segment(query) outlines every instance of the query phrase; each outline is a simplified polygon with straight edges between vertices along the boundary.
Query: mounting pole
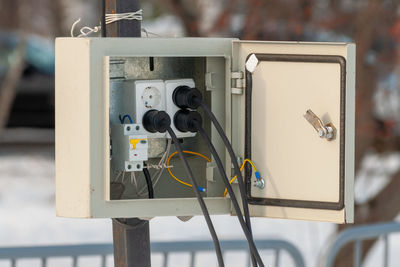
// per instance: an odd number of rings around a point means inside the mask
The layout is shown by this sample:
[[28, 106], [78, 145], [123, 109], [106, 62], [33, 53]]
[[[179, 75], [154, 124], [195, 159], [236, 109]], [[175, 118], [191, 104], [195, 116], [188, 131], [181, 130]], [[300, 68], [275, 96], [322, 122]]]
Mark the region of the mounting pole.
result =
[[114, 262], [114, 267], [151, 267], [150, 254], [149, 221], [136, 218], [132, 218], [130, 219], [113, 219]]
[[[138, 218], [124, 218], [120, 219], [113, 219], [113, 233], [114, 255], [114, 267], [151, 267], [150, 254], [150, 245], [149, 224], [149, 220], [142, 220]], [[124, 20], [115, 22], [111, 24], [105, 25], [105, 14], [110, 14], [132, 12], [138, 11], [140, 8], [139, 0], [102, 0], [103, 4], [102, 19], [102, 37], [141, 37], [141, 21], [135, 20]]]
[[[103, 37], [141, 37], [141, 20], [121, 20], [116, 22], [109, 24], [102, 28], [102, 33]], [[103, 8], [102, 25], [105, 25], [105, 14], [114, 14], [118, 13], [134, 12], [140, 10], [140, 4], [139, 0], [103, 0]]]

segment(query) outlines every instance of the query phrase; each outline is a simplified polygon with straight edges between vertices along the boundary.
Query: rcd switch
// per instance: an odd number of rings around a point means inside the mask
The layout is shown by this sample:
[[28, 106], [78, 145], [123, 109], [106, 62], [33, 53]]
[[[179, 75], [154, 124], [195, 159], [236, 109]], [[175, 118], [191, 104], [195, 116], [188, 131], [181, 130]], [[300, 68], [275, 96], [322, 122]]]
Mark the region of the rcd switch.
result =
[[136, 124], [119, 124], [121, 125], [114, 124], [111, 129], [112, 151], [112, 160], [114, 164], [115, 169], [121, 171], [125, 171], [129, 172], [134, 171], [138, 171], [143, 169], [143, 162], [148, 160], [148, 139], [147, 135], [143, 133], [140, 125]]

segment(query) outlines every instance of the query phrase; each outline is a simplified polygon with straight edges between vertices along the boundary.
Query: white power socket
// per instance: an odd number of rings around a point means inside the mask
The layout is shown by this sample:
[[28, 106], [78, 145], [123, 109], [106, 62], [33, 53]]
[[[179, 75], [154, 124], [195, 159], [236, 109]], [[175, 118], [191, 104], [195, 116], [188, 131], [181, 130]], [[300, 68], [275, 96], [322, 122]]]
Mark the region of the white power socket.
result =
[[[165, 84], [163, 80], [137, 80], [133, 82], [126, 82], [124, 86], [123, 100], [124, 110], [129, 115], [133, 116], [133, 121], [142, 126], [142, 121], [144, 114], [148, 111], [153, 109], [158, 110], [166, 110], [165, 88]], [[148, 133], [148, 137], [153, 138], [161, 138], [166, 137], [166, 133]]]
[[[169, 115], [171, 119], [171, 127], [179, 138], [192, 137], [197, 134], [189, 132], [184, 133], [177, 130], [173, 122], [175, 113], [181, 109], [175, 105], [172, 98], [173, 93], [176, 88], [180, 86], [188, 86], [192, 88], [195, 87], [195, 83], [193, 79], [177, 79], [175, 80], [166, 80], [165, 82], [162, 80], [139, 80], [126, 82], [124, 86], [123, 100], [124, 112], [132, 116], [133, 122], [142, 126], [142, 121], [144, 114], [148, 111], [153, 109], [161, 111], [166, 111]], [[146, 132], [149, 138], [163, 138], [170, 136], [166, 133], [152, 133]]]
[[176, 134], [178, 138], [191, 137], [195, 136], [196, 134], [197, 133], [188, 132], [184, 133], [177, 130], [173, 122], [175, 113], [180, 110], [180, 108], [174, 104], [172, 96], [175, 89], [180, 86], [188, 86], [191, 88], [195, 87], [195, 84], [193, 79], [178, 79], [176, 80], [169, 80], [165, 81], [166, 95], [166, 111], [169, 115], [171, 118], [171, 127], [174, 131]]

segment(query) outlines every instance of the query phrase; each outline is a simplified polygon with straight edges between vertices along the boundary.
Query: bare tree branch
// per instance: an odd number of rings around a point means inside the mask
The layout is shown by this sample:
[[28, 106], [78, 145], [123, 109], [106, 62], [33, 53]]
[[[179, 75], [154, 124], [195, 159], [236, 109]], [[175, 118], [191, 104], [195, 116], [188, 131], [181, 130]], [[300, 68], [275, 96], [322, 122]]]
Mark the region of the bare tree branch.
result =
[[201, 35], [200, 33], [200, 29], [199, 25], [201, 13], [200, 11], [195, 9], [198, 5], [198, 1], [191, 1], [191, 3], [192, 9], [189, 9], [187, 4], [182, 0], [166, 0], [166, 1], [169, 5], [169, 6], [177, 16], [181, 19], [184, 26], [186, 30], [188, 36], [192, 37], [196, 37]]
[[232, 15], [233, 15], [236, 9], [237, 5], [237, 0], [227, 0], [225, 6], [225, 7], [216, 20], [216, 21], [210, 30], [211, 34], [223, 32], [230, 28], [231, 24]]

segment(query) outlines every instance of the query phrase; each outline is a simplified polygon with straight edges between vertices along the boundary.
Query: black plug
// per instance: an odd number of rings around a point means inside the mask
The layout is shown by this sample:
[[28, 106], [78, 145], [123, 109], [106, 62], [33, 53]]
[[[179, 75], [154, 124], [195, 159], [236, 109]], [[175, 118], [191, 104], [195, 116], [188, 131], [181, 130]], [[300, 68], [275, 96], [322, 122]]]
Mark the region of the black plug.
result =
[[191, 132], [197, 132], [198, 130], [197, 124], [198, 125], [202, 125], [202, 119], [201, 115], [197, 112], [195, 111], [183, 110], [179, 110], [174, 116], [174, 124], [177, 129], [182, 132], [186, 132], [190, 131]]
[[167, 131], [171, 124], [171, 120], [168, 114], [164, 111], [152, 110], [148, 110], [144, 115], [142, 121], [143, 127], [149, 132], [154, 133], [158, 132], [163, 133]]
[[194, 88], [190, 88], [189, 86], [178, 86], [174, 91], [172, 96], [174, 104], [183, 109], [187, 109], [188, 108], [193, 109], [197, 109], [199, 106], [202, 99], [202, 95], [201, 93], [198, 89]]

